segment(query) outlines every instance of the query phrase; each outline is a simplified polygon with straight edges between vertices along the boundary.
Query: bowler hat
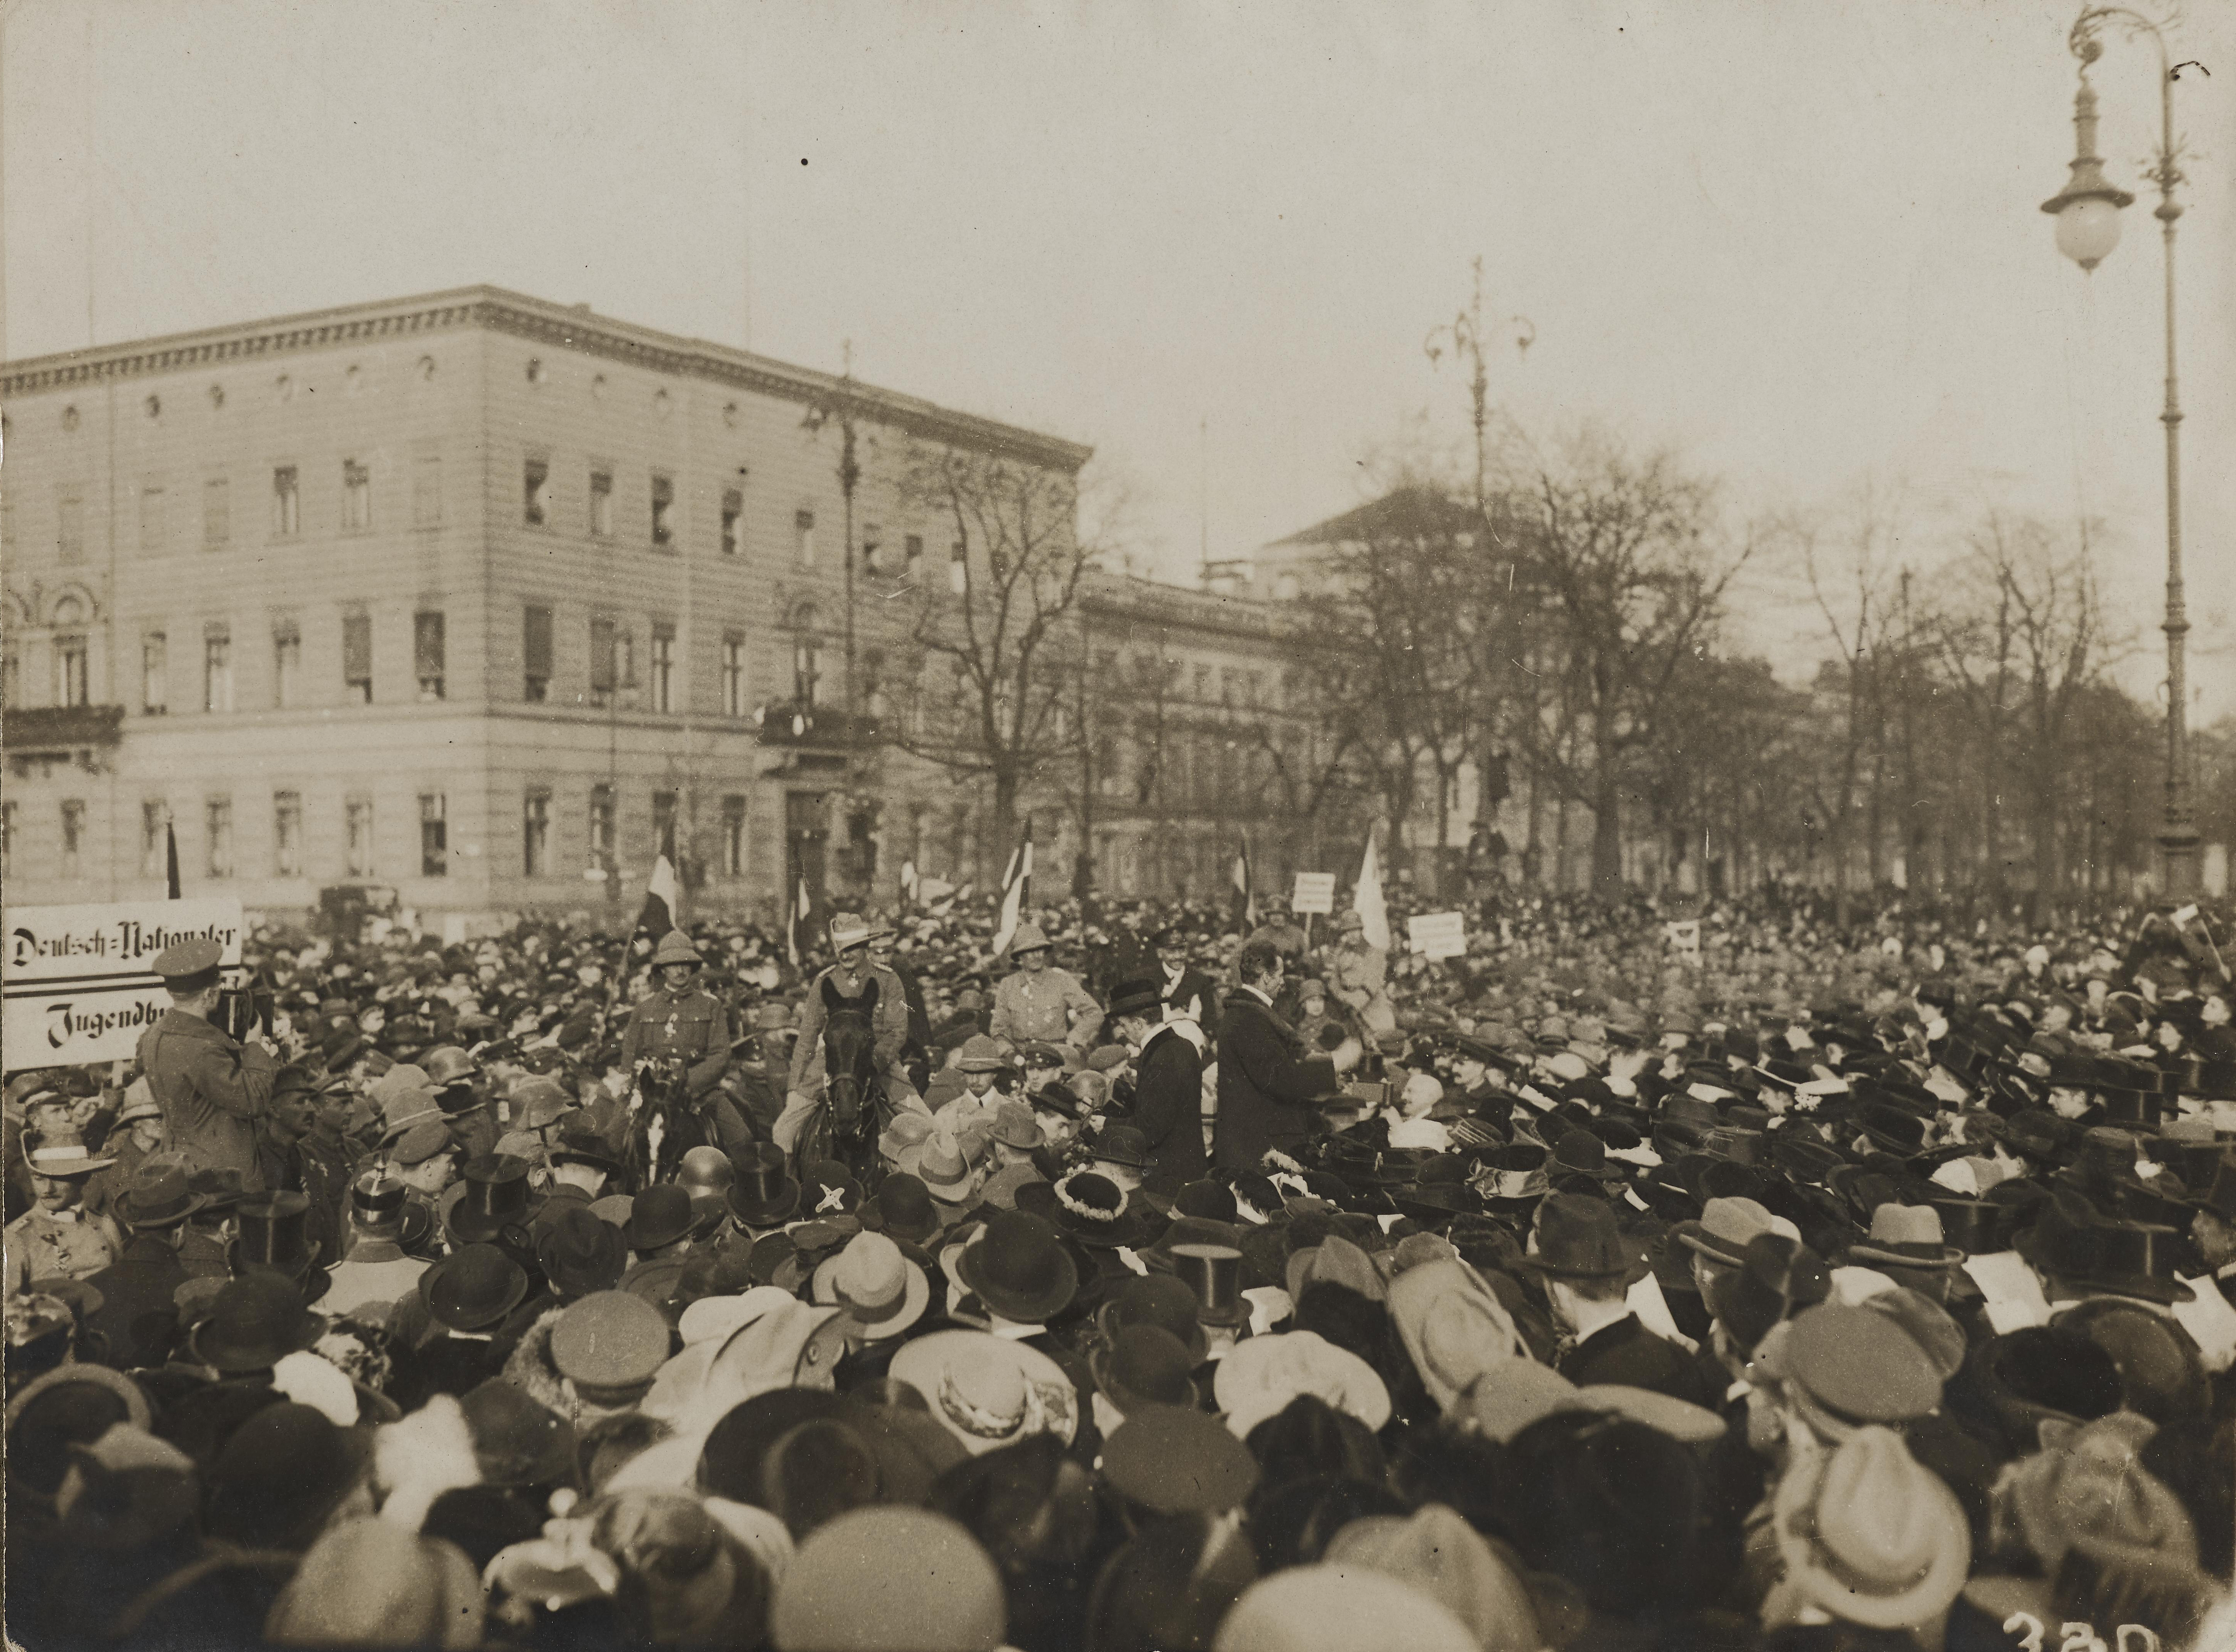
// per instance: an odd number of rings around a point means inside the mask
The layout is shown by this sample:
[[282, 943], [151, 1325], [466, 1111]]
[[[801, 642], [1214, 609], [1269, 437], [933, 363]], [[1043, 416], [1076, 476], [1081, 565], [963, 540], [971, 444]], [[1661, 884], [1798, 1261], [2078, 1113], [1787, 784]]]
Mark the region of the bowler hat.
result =
[[886, 1175], [873, 1195], [864, 1204], [860, 1214], [865, 1227], [913, 1244], [922, 1244], [940, 1231], [942, 1224], [926, 1184], [918, 1177], [904, 1172]]
[[621, 1228], [629, 1248], [641, 1255], [678, 1241], [689, 1234], [696, 1221], [690, 1194], [674, 1183], [661, 1183], [647, 1188], [635, 1198], [629, 1217]]
[[420, 1293], [434, 1319], [453, 1331], [479, 1332], [498, 1322], [519, 1306], [529, 1285], [525, 1269], [495, 1244], [470, 1243], [433, 1265], [420, 1279]]
[[956, 1266], [962, 1282], [996, 1313], [1008, 1320], [1023, 1324], [1041, 1324], [1071, 1303], [1079, 1286], [1076, 1267], [1052, 1224], [1023, 1211], [995, 1213], [979, 1235], [966, 1245]]

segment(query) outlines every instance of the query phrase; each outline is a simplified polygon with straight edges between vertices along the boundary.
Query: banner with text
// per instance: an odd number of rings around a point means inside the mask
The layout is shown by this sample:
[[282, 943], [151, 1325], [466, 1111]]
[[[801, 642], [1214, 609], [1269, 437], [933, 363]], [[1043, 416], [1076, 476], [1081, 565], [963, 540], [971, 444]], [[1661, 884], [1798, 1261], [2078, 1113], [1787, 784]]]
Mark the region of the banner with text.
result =
[[0, 984], [0, 1061], [10, 1070], [131, 1058], [140, 1036], [162, 1015], [171, 1001], [152, 968], [157, 955], [183, 939], [207, 938], [220, 944], [228, 986], [240, 984], [243, 928], [241, 904], [233, 898], [35, 907], [8, 907], [0, 917], [4, 927], [4, 984]]
[[1328, 914], [1332, 912], [1335, 890], [1335, 874], [1329, 872], [1299, 872], [1295, 873], [1291, 905], [1292, 912], [1298, 914]]
[[1413, 916], [1407, 920], [1410, 950], [1431, 960], [1463, 956], [1466, 950], [1463, 915], [1458, 911]]

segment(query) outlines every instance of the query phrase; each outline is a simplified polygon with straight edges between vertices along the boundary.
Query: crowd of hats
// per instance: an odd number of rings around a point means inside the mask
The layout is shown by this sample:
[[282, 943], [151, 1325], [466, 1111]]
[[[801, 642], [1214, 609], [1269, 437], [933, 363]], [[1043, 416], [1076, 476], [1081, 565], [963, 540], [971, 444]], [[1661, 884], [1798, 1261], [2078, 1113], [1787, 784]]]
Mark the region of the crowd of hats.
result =
[[[1149, 1154], [1126, 1117], [1127, 1051], [1014, 1051], [985, 1037], [983, 916], [926, 913], [902, 923], [955, 1070], [1037, 1064], [1057, 1099], [1003, 1102], [970, 1139], [904, 1114], [882, 1135], [877, 1166], [792, 1165], [773, 1148], [694, 1149], [670, 1184], [631, 1188], [599, 1139], [571, 1129], [602, 1070], [622, 949], [556, 925], [444, 950], [398, 933], [360, 951], [266, 947], [300, 1067], [342, 1096], [393, 1166], [442, 1148], [449, 1087], [510, 1066], [507, 1125], [613, 1177], [596, 1200], [556, 1198], [524, 1153], [472, 1157], [424, 1235], [436, 1260], [393, 1313], [327, 1315], [298, 1195], [241, 1195], [158, 1161], [122, 1195], [135, 1226], [181, 1223], [221, 1200], [236, 1223], [230, 1280], [195, 1281], [161, 1358], [136, 1362], [87, 1334], [84, 1288], [44, 1280], [8, 1303], [6, 1610], [23, 1645], [701, 1645], [844, 1649], [1480, 1649], [2022, 1646], [2024, 1623], [2146, 1624], [2171, 1652], [2230, 1633], [2227, 1581], [2236, 1540], [2236, 1030], [2205, 920], [2049, 937], [1757, 905], [1716, 915], [1698, 963], [1670, 954], [1654, 912], [1541, 900], [1486, 914], [1470, 956], [1392, 969], [1397, 1022], [1302, 1149], [1152, 1199], [1132, 1182]], [[710, 926], [697, 937], [745, 1046], [788, 1019], [799, 978], [761, 936]], [[1651, 1380], [1608, 1381], [1579, 1368], [1575, 1300], [1629, 1303], [1667, 1354]], [[1130, 925], [1215, 978], [1240, 938], [1210, 906], [1139, 912]], [[413, 1201], [385, 1174], [352, 1190], [361, 1226], [400, 1230]], [[1036, 1111], [1058, 1114], [1089, 1148], [1049, 1155]], [[1059, 948], [1108, 943], [1074, 913], [1049, 912]], [[52, 1167], [83, 1143], [40, 1139]]]

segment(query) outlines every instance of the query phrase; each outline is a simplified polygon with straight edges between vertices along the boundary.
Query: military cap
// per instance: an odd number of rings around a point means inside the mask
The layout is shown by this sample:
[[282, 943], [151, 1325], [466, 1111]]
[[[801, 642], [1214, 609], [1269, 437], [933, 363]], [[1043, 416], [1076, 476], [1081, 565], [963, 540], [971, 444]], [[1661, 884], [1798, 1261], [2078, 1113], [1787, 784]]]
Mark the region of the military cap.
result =
[[214, 982], [224, 955], [218, 943], [207, 938], [192, 938], [177, 942], [155, 957], [152, 968], [172, 992], [192, 992]]

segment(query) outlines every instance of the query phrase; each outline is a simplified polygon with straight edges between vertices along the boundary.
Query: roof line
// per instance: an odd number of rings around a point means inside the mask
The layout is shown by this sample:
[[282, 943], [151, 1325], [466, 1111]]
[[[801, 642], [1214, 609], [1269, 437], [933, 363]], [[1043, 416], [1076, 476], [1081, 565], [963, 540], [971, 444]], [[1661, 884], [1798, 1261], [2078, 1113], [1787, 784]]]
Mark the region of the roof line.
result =
[[17, 396], [76, 383], [89, 383], [401, 335], [481, 326], [599, 354], [664, 372], [699, 377], [806, 404], [850, 396], [864, 416], [914, 433], [1077, 471], [1093, 453], [1093, 447], [937, 405], [924, 398], [782, 362], [711, 341], [684, 337], [485, 284], [398, 299], [360, 303], [0, 363], [0, 396]]

